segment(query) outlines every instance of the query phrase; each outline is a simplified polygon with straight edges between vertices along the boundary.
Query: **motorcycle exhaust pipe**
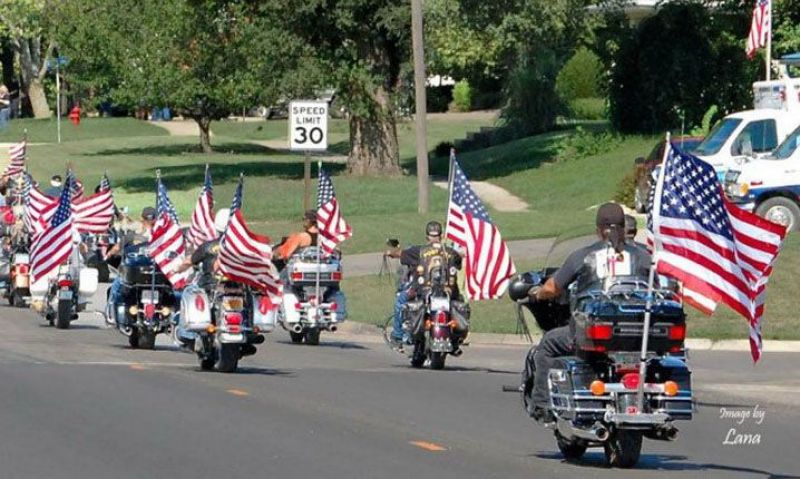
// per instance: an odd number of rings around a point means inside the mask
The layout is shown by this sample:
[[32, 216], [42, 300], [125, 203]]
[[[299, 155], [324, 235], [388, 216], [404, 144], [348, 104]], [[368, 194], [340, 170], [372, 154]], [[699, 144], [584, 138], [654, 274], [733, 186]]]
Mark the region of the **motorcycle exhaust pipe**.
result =
[[654, 440], [667, 441], [671, 442], [676, 440], [679, 432], [677, 428], [673, 426], [669, 427], [663, 427], [644, 433], [645, 437]]
[[454, 357], [459, 357], [463, 354], [463, 350], [460, 348], [456, 349], [451, 353]]
[[585, 429], [573, 427], [570, 422], [558, 417], [556, 426], [560, 434], [566, 438], [576, 437], [582, 439], [591, 441], [604, 442], [609, 438], [610, 434], [608, 430], [605, 426], [598, 422], [590, 429]]
[[294, 324], [296, 325], [292, 326], [292, 331], [299, 334], [300, 333], [301, 333], [303, 329], [301, 325], [299, 324]]

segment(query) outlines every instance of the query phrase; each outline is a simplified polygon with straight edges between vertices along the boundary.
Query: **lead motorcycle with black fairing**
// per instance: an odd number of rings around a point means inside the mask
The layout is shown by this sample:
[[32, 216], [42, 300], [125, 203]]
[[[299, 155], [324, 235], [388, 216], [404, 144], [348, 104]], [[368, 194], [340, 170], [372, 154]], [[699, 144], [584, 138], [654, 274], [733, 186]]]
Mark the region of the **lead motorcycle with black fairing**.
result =
[[[671, 284], [657, 285], [651, 295], [651, 320], [646, 358], [646, 377], [640, 377], [640, 359], [648, 294], [648, 278], [640, 275], [599, 273], [599, 280], [580, 288], [575, 284], [570, 286], [567, 296], [554, 301], [530, 301], [528, 294], [531, 289], [544, 284], [557, 268], [547, 267], [541, 270], [525, 273], [512, 280], [508, 294], [520, 307], [529, 310], [543, 331], [569, 324], [575, 339], [575, 355], [557, 358], [549, 371], [536, 371], [532, 351], [526, 359], [520, 388], [524, 409], [533, 416], [533, 382], [536, 374], [547, 374], [549, 415], [539, 421], [553, 431], [558, 448], [567, 459], [577, 460], [591, 447], [603, 447], [608, 464], [615, 467], [632, 468], [639, 460], [643, 439], [670, 441], [677, 439], [676, 420], [692, 420], [693, 402], [690, 371], [684, 348], [686, 316]], [[591, 259], [599, 264], [617, 254], [610, 249]], [[641, 405], [638, 396], [641, 381], [643, 394]]]

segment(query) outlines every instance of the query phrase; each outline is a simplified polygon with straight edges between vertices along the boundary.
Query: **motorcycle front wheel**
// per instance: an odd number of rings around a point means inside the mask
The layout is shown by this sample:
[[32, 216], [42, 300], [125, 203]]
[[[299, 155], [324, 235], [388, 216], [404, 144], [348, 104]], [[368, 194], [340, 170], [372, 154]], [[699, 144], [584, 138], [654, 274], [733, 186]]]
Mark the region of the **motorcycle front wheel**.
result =
[[217, 356], [215, 366], [217, 371], [227, 373], [235, 372], [238, 366], [239, 354], [239, 344], [221, 344], [217, 352]]
[[641, 431], [627, 430], [617, 430], [604, 444], [604, 449], [607, 462], [611, 467], [630, 468], [634, 466], [638, 461], [640, 456], [642, 445], [642, 435]]
[[579, 460], [585, 453], [588, 447], [584, 444], [566, 440], [560, 433], [556, 432], [555, 434], [558, 448], [566, 460]]
[[59, 300], [57, 308], [56, 316], [55, 321], [55, 327], [58, 329], [65, 329], [69, 328], [71, 316], [72, 316], [72, 300]]

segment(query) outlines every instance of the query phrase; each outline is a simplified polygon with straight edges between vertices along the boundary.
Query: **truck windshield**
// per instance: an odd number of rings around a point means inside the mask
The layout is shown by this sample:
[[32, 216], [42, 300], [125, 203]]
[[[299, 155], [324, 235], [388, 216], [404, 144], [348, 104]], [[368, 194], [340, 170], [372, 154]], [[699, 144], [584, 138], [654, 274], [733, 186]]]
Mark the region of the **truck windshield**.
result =
[[694, 154], [700, 156], [708, 156], [716, 154], [723, 146], [736, 129], [742, 120], [733, 118], [727, 118], [719, 122], [715, 126], [701, 144], [694, 149]]
[[790, 134], [776, 149], [768, 158], [770, 159], [781, 160], [789, 158], [800, 146], [800, 126]]

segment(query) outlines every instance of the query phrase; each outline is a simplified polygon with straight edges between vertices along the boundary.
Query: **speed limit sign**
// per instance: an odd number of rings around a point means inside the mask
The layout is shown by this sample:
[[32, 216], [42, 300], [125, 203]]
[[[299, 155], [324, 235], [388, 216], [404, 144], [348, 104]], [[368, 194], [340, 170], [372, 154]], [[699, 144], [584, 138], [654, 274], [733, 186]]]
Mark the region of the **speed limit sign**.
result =
[[313, 151], [326, 150], [328, 145], [327, 132], [328, 105], [326, 101], [300, 100], [290, 102], [290, 115], [289, 128], [290, 150]]

